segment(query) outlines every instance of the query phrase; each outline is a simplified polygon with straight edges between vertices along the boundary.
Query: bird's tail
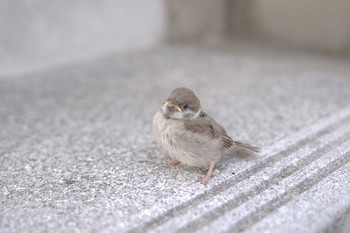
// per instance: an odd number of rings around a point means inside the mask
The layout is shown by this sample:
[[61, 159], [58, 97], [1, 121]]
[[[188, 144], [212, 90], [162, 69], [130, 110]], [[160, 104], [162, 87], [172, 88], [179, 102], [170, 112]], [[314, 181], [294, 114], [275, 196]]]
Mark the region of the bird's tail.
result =
[[252, 151], [257, 153], [261, 151], [261, 148], [257, 147], [251, 145], [236, 141], [233, 141], [233, 145], [237, 147], [245, 150]]

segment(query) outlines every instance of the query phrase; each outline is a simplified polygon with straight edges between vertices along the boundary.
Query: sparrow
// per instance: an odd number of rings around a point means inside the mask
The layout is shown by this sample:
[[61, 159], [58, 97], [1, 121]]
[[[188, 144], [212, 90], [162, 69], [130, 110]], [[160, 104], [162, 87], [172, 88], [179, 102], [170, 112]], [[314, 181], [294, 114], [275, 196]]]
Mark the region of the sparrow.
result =
[[173, 90], [168, 98], [156, 113], [153, 118], [153, 131], [158, 142], [168, 154], [171, 159], [170, 162], [171, 165], [176, 165], [181, 163], [189, 166], [200, 167], [204, 167], [208, 169], [207, 173], [199, 182], [203, 184], [207, 184], [212, 176], [216, 164], [219, 160], [223, 153], [235, 147], [241, 149], [252, 152], [259, 152], [260, 148], [237, 141], [232, 140], [223, 127], [202, 110], [199, 98], [195, 94], [192, 90], [184, 87], [180, 87]]

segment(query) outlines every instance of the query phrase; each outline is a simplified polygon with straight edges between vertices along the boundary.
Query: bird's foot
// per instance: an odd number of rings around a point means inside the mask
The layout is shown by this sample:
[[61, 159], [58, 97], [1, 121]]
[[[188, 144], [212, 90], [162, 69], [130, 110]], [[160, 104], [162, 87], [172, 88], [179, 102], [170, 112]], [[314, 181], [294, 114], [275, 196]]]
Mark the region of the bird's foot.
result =
[[169, 164], [173, 166], [175, 166], [181, 163], [180, 161], [174, 160], [169, 160]]
[[206, 176], [200, 179], [199, 180], [200, 183], [204, 185], [207, 185], [211, 177], [208, 177]]
[[206, 175], [206, 176], [201, 179], [200, 178], [200, 183], [204, 185], [208, 184], [208, 183], [210, 179], [213, 175], [213, 171], [215, 166], [215, 162], [213, 160], [210, 164], [208, 171]]

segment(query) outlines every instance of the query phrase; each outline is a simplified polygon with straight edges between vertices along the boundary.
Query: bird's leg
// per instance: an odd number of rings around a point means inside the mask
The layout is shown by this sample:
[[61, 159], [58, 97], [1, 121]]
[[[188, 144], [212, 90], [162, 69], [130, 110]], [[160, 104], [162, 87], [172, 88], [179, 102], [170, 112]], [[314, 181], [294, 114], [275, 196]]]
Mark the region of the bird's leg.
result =
[[211, 161], [210, 164], [208, 171], [205, 177], [201, 179], [200, 183], [205, 185], [208, 184], [209, 181], [213, 174], [213, 171], [216, 163], [213, 161]]
[[169, 160], [169, 164], [173, 166], [175, 166], [181, 163], [180, 161], [172, 159], [173, 160]]

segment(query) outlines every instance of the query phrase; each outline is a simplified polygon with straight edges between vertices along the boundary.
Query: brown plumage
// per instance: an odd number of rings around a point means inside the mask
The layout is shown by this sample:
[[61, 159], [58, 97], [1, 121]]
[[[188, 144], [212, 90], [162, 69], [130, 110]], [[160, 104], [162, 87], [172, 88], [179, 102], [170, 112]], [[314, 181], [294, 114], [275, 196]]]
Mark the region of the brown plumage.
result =
[[207, 175], [202, 179], [201, 183], [205, 184], [209, 181], [216, 163], [220, 158], [223, 152], [234, 147], [254, 152], [259, 152], [260, 148], [256, 147], [240, 142], [232, 140], [223, 127], [207, 114], [201, 110], [200, 101], [193, 91], [187, 88], [178, 88], [173, 90], [166, 102], [153, 118], [153, 129], [158, 141], [168, 153], [172, 159], [174, 164], [180, 162], [192, 166], [202, 166], [209, 167]]

